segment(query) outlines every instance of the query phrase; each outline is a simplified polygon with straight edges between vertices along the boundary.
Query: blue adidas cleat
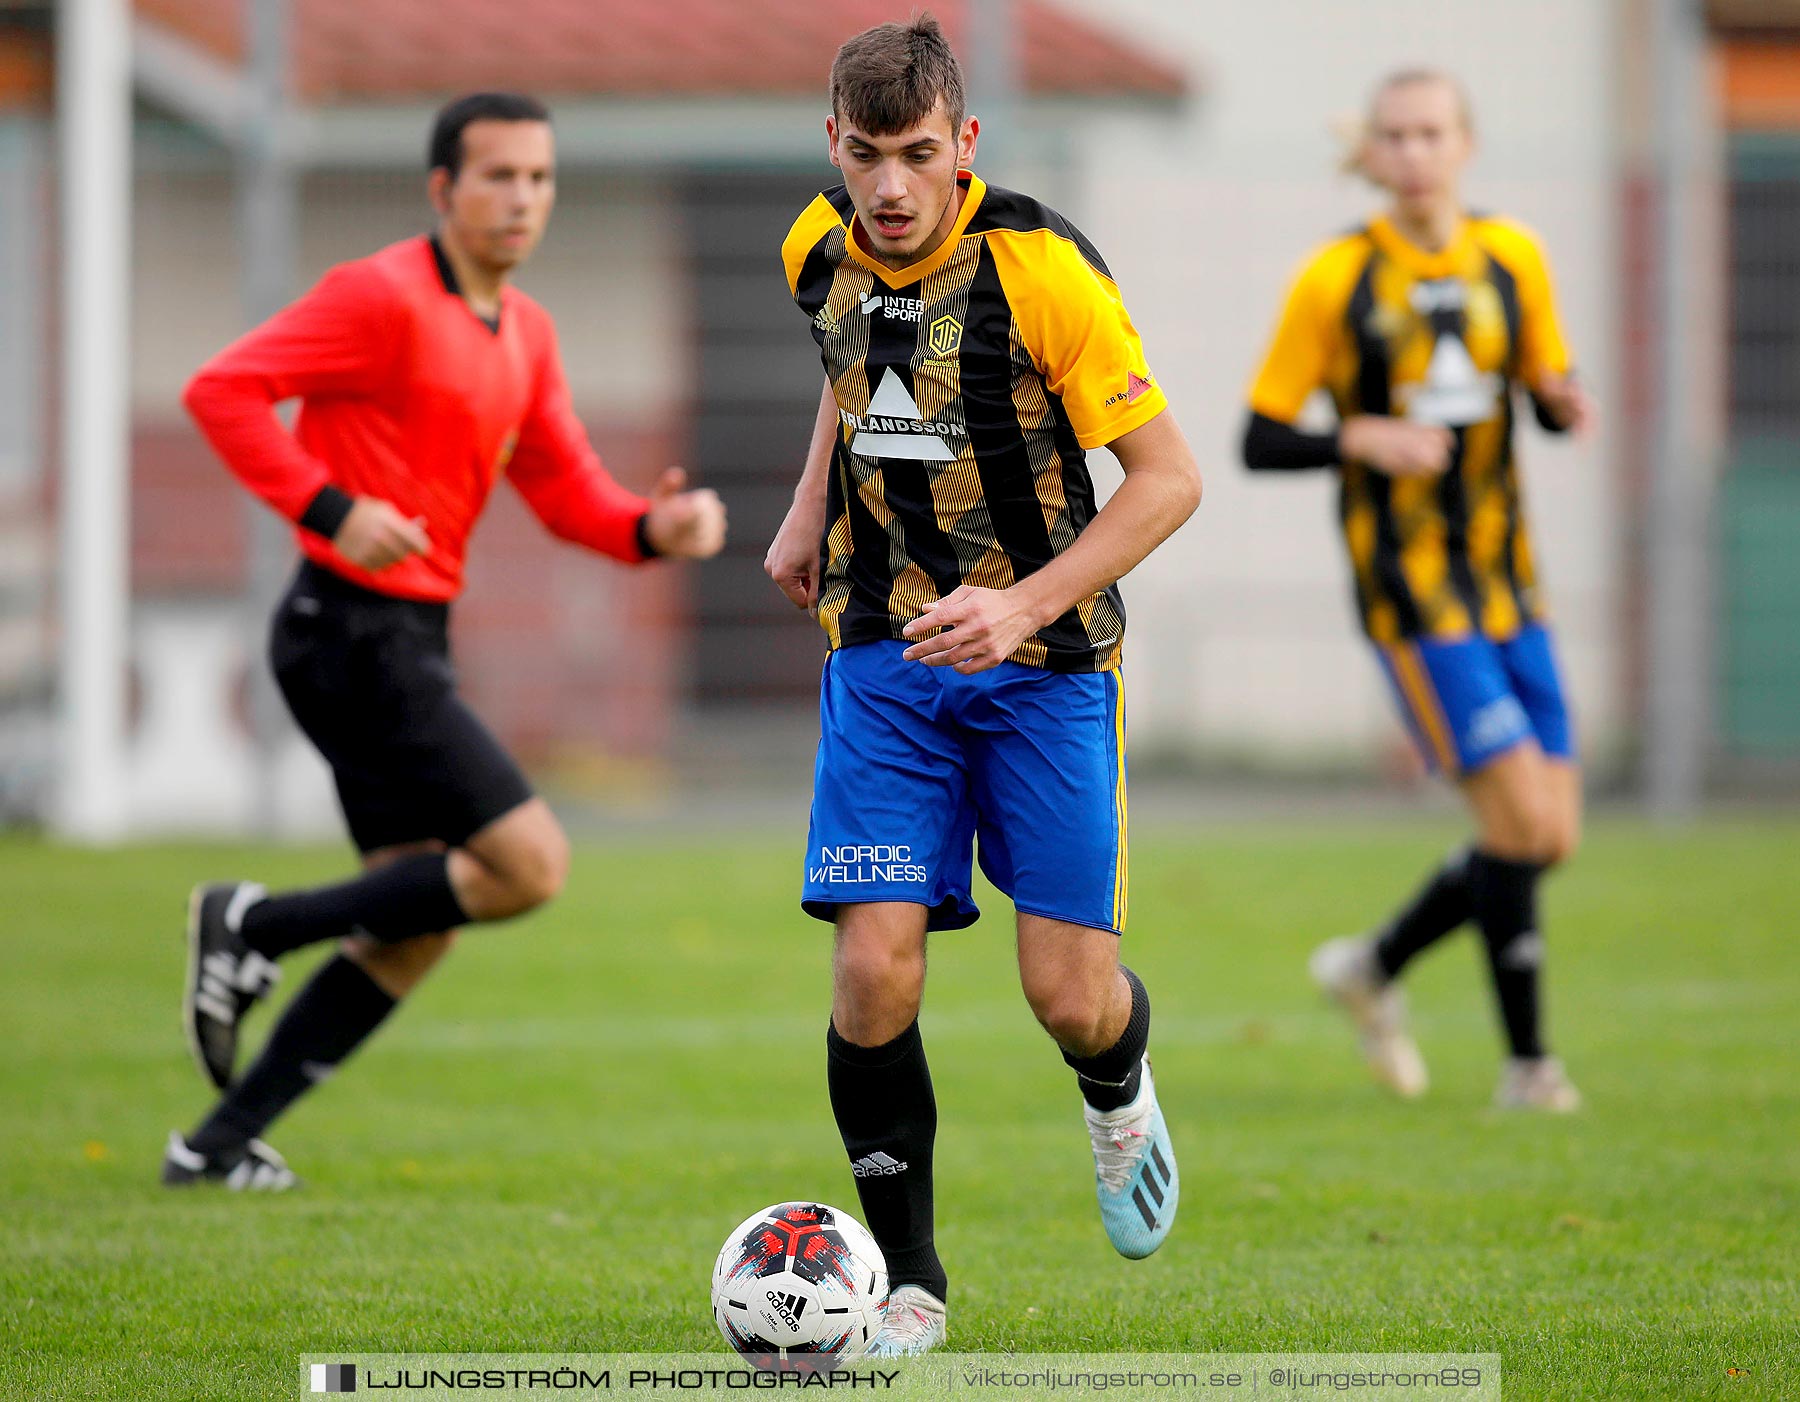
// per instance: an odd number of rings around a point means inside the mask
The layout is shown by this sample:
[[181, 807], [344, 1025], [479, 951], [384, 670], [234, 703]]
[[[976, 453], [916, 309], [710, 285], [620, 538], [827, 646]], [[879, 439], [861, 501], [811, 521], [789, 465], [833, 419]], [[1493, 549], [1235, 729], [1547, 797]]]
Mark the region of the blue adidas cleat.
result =
[[1131, 1259], [1145, 1259], [1161, 1246], [1173, 1226], [1179, 1199], [1179, 1177], [1172, 1142], [1156, 1098], [1150, 1065], [1146, 1058], [1139, 1093], [1132, 1103], [1107, 1113], [1083, 1105], [1095, 1157], [1097, 1198], [1108, 1239], [1120, 1254]]

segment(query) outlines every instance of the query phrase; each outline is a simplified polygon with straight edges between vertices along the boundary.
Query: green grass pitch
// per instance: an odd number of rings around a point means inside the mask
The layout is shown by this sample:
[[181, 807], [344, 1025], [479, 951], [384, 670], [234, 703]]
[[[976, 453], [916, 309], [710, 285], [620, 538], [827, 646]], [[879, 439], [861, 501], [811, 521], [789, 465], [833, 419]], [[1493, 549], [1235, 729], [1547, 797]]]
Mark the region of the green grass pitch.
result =
[[[934, 941], [924, 1028], [939, 1095], [939, 1246], [952, 1274], [952, 1344], [960, 1351], [1489, 1351], [1503, 1354], [1508, 1398], [1800, 1397], [1800, 823], [1740, 820], [1677, 836], [1606, 822], [1546, 894], [1552, 1032], [1591, 1108], [1572, 1120], [1503, 1116], [1488, 1108], [1499, 1056], [1475, 941], [1466, 933], [1423, 960], [1410, 989], [1435, 1088], [1422, 1104], [1395, 1104], [1366, 1081], [1345, 1026], [1305, 985], [1304, 956], [1318, 939], [1377, 920], [1450, 842], [1451, 828], [1303, 824], [1137, 831], [1128, 957], [1152, 989], [1158, 1080], [1184, 1169], [1183, 1213], [1169, 1246], [1144, 1264], [1115, 1258], [1099, 1230], [1075, 1088], [1017, 994], [1006, 905], [990, 892], [982, 924]], [[715, 1350], [706, 1276], [725, 1231], [761, 1204], [802, 1195], [857, 1206], [823, 1091], [827, 936], [796, 910], [798, 858], [790, 843], [713, 837], [581, 847], [566, 895], [517, 927], [475, 932], [374, 1044], [270, 1134], [307, 1184], [282, 1200], [161, 1190], [154, 1177], [166, 1131], [190, 1125], [207, 1100], [178, 1032], [179, 928], [189, 882], [245, 874], [276, 884], [320, 880], [344, 869], [340, 852], [168, 847], [89, 855], [18, 839], [0, 842], [0, 1395], [33, 1398], [290, 1396], [301, 1352]], [[287, 996], [311, 960], [290, 960]]]

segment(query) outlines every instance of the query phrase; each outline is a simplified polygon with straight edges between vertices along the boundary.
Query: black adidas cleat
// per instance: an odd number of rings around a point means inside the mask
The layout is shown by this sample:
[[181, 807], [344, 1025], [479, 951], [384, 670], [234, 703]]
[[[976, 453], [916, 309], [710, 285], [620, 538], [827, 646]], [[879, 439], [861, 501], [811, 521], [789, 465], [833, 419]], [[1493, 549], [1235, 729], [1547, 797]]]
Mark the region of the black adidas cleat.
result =
[[190, 895], [188, 921], [188, 959], [183, 999], [183, 1020], [192, 1052], [203, 1073], [216, 1088], [225, 1089], [233, 1078], [239, 1023], [243, 1015], [275, 986], [281, 974], [277, 965], [246, 946], [238, 933], [245, 910], [266, 894], [262, 886], [248, 882], [200, 885]]
[[234, 1155], [210, 1158], [191, 1149], [178, 1132], [171, 1132], [161, 1171], [161, 1181], [165, 1186], [180, 1187], [208, 1184], [221, 1185], [232, 1191], [284, 1192], [299, 1186], [299, 1181], [280, 1154], [259, 1139], [251, 1139]]

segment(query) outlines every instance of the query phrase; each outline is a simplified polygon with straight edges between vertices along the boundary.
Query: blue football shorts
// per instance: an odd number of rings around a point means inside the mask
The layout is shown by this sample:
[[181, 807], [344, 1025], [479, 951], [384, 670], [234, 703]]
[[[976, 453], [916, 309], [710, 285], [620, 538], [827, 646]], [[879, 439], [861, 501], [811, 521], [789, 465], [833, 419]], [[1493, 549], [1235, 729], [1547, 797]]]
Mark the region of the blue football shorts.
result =
[[1450, 777], [1471, 774], [1522, 743], [1535, 742], [1548, 758], [1574, 760], [1577, 747], [1549, 630], [1534, 623], [1502, 642], [1475, 635], [1451, 639], [1414, 638], [1376, 648], [1412, 737], [1429, 767]]
[[845, 903], [902, 902], [925, 905], [932, 930], [965, 928], [980, 916], [972, 896], [972, 849], [978, 850], [982, 872], [1025, 913], [1119, 933], [1124, 927], [1127, 899], [1125, 712], [1120, 672], [1064, 674], [1010, 662], [973, 675], [903, 659], [904, 642], [876, 641], [839, 649], [828, 656], [821, 681], [821, 730], [804, 875], [803, 910], [828, 922]]

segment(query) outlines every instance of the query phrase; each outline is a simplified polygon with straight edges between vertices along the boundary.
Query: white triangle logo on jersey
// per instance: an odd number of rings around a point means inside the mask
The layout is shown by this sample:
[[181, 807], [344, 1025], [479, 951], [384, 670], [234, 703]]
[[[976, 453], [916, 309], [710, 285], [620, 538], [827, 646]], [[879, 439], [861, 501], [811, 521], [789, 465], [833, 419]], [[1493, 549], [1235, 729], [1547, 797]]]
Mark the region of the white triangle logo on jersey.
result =
[[1437, 339], [1422, 382], [1414, 389], [1405, 416], [1414, 421], [1449, 427], [1466, 427], [1496, 418], [1503, 386], [1500, 375], [1480, 373], [1460, 336], [1443, 332]]
[[954, 461], [959, 455], [944, 442], [944, 436], [966, 436], [966, 429], [960, 424], [926, 420], [900, 377], [882, 370], [869, 403], [867, 412], [862, 418], [840, 411], [845, 422], [857, 430], [849, 448], [860, 456], [945, 462]]

